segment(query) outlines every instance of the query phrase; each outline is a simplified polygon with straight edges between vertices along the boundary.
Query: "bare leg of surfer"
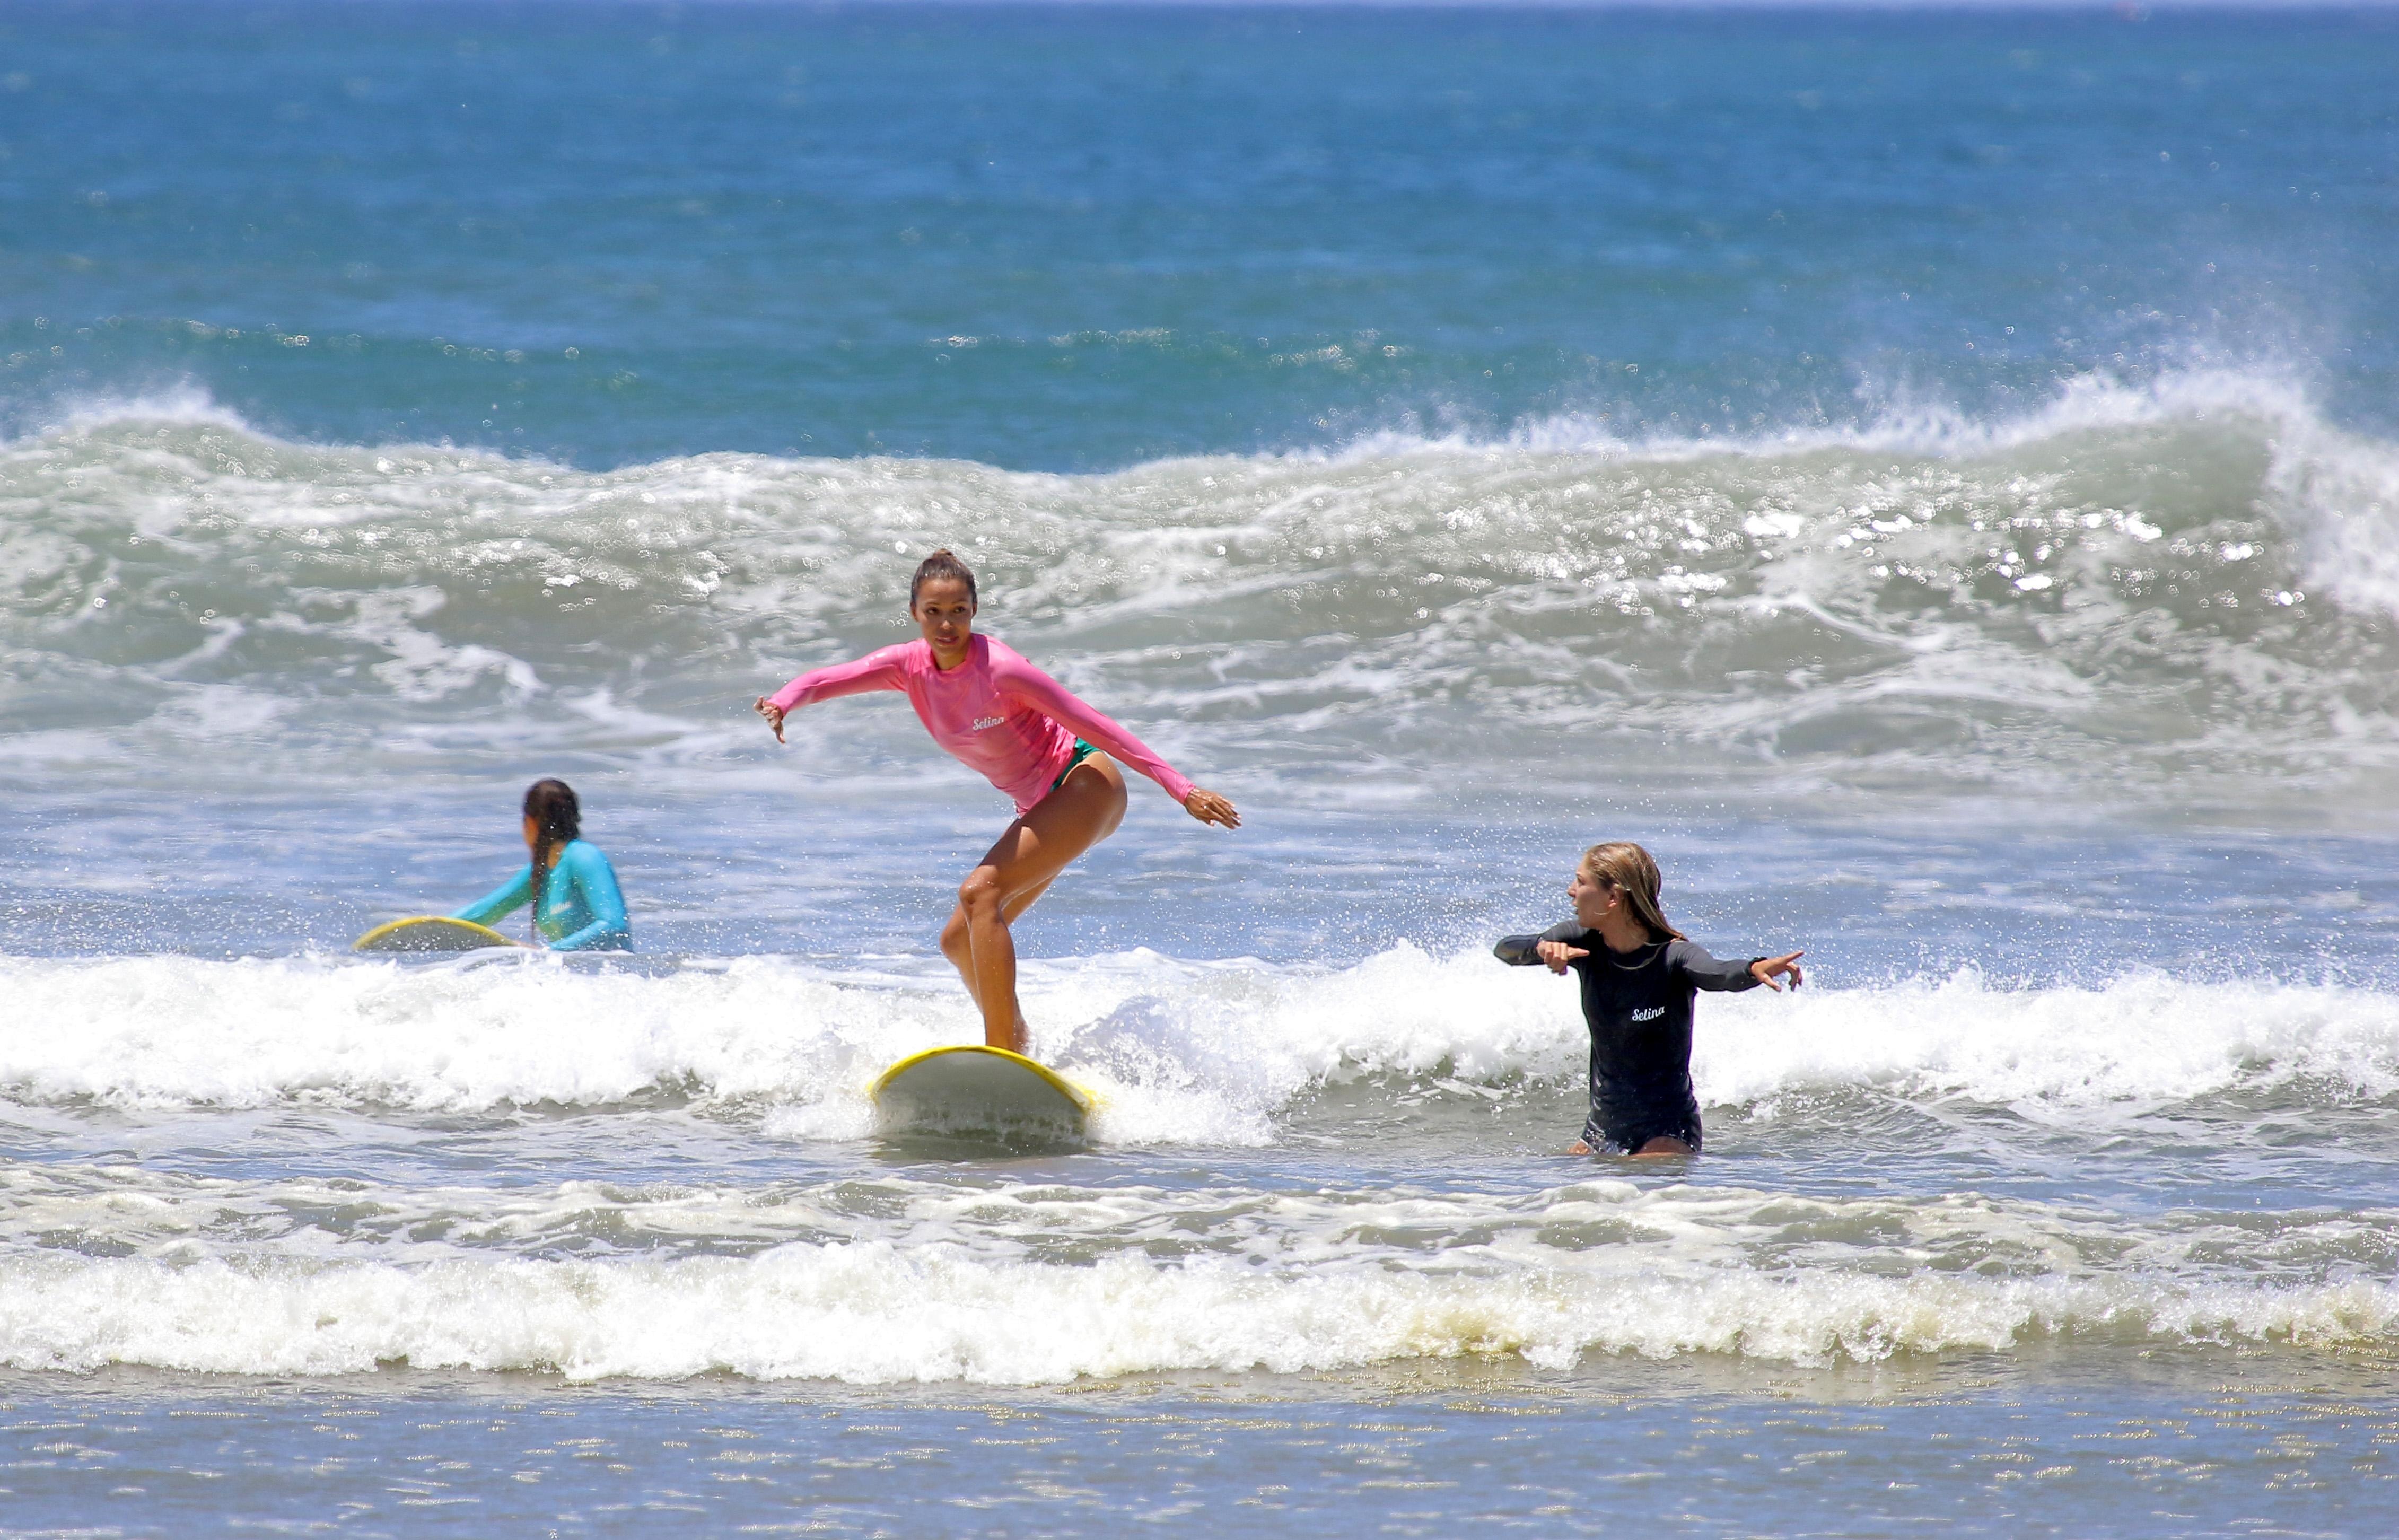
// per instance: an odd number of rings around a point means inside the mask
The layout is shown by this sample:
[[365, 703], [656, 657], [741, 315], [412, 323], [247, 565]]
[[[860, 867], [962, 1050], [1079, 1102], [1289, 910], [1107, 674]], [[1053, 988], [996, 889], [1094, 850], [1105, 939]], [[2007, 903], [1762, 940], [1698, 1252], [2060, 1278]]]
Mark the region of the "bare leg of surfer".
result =
[[[945, 924], [941, 939], [942, 951], [956, 968], [980, 1015], [981, 1002], [974, 974], [968, 915], [963, 906], [959, 906]], [[1002, 906], [1002, 918], [1010, 925], [1051, 885], [1047, 880], [1009, 898]], [[1017, 1014], [1017, 1042], [1024, 1041], [1027, 1029], [1020, 1008]]]
[[942, 950], [959, 972], [984, 1021], [986, 1045], [1023, 1052], [1025, 1027], [1016, 995], [1016, 958], [1009, 925], [1025, 912], [1069, 863], [1114, 831], [1121, 820], [1128, 801], [1121, 773], [1108, 755], [1093, 754], [1070, 774], [1063, 785], [1009, 828], [960, 886], [958, 903], [942, 936]]

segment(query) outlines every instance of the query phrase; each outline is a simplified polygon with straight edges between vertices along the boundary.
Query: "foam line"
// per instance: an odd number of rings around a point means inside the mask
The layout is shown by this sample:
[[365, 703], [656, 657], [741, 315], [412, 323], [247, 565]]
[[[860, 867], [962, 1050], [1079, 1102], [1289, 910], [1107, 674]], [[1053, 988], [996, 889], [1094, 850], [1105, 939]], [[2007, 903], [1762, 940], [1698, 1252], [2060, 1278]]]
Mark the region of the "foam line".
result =
[[[0, 1087], [19, 1104], [254, 1107], [313, 1101], [456, 1113], [533, 1103], [602, 1106], [658, 1093], [761, 1110], [770, 1132], [800, 1139], [861, 1137], [871, 1123], [864, 1089], [888, 1062], [957, 1035], [955, 985], [834, 978], [785, 959], [748, 958], [659, 975], [575, 970], [537, 957], [459, 967], [312, 959], [230, 963], [164, 956], [95, 960], [0, 959], [19, 1024], [0, 1040]], [[1769, 1103], [1787, 1093], [1871, 1086], [1923, 1101], [1959, 1099], [2078, 1121], [2143, 1113], [2230, 1092], [2264, 1092], [2302, 1104], [2364, 1104], [2399, 1092], [2399, 996], [2333, 985], [2190, 982], [2133, 974], [2092, 987], [2002, 988], [1965, 972], [1879, 987], [1704, 999], [1693, 1071], [1703, 1100], [1715, 1106]], [[1037, 1054], [1104, 1094], [1100, 1136], [1114, 1142], [1272, 1142], [1284, 1112], [1311, 1090], [1364, 1076], [1511, 1086], [1572, 1084], [1585, 1047], [1570, 992], [1536, 970], [1504, 970], [1476, 952], [1437, 958], [1405, 943], [1340, 970], [1244, 962], [1185, 963], [1145, 952], [1032, 964], [1023, 978]]]
[[2126, 1277], [2011, 1279], [1965, 1273], [1885, 1277], [1822, 1272], [1626, 1273], [1597, 1252], [1535, 1270], [1399, 1270], [1376, 1263], [1300, 1275], [1203, 1258], [1172, 1265], [1123, 1255], [1079, 1266], [981, 1261], [932, 1247], [874, 1243], [787, 1247], [756, 1258], [594, 1263], [454, 1261], [421, 1267], [265, 1260], [166, 1265], [144, 1260], [20, 1254], [0, 1260], [0, 1362], [19, 1369], [86, 1371], [112, 1363], [216, 1373], [326, 1375], [368, 1372], [381, 1366], [557, 1371], [572, 1379], [675, 1378], [722, 1371], [760, 1379], [820, 1378], [858, 1383], [1042, 1384], [1170, 1370], [1308, 1371], [1415, 1358], [1506, 1358], [1557, 1371], [1587, 1353], [1715, 1354], [1809, 1364], [1956, 1351], [2002, 1352], [2045, 1336], [2076, 1336], [2132, 1344], [2279, 1345], [2305, 1350], [2387, 1350], [2399, 1344], [2399, 1286], [2363, 1280], [2293, 1287], [2187, 1283]]

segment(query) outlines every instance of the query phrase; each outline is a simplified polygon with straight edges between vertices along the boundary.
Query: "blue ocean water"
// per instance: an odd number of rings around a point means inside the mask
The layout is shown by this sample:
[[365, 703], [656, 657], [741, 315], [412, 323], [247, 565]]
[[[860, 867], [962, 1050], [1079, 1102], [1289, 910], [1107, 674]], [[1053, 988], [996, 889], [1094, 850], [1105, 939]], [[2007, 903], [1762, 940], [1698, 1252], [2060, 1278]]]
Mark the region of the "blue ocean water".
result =
[[[835, 1533], [1118, 1533], [1132, 1520], [1346, 1533], [1678, 1524], [1703, 1532], [2373, 1533], [2390, 1476], [2399, 1334], [2399, 412], [2393, 412], [2399, 16], [2387, 10], [1974, 11], [390, 4], [0, 4], [0, 1533], [341, 1522], [379, 1533], [811, 1526]], [[1152, 790], [1019, 928], [1035, 1048], [1105, 1097], [1088, 1153], [975, 1160], [873, 1138], [866, 1086], [894, 1058], [972, 1032], [933, 935], [1007, 807], [886, 698], [811, 709], [778, 750], [747, 706], [796, 671], [903, 637], [907, 572], [937, 544], [973, 561], [997, 633], [1244, 808], [1239, 834], [1201, 830]], [[1681, 1166], [1571, 1159], [1583, 1032], [1565, 985], [1490, 961], [1491, 938], [1553, 921], [1575, 852], [1629, 835], [1659, 853], [1676, 922], [1724, 953], [1807, 948], [1808, 989], [1703, 1000], [1694, 1067], [1710, 1153]], [[365, 961], [346, 949], [376, 921], [465, 903], [519, 861], [514, 801], [541, 774], [572, 779], [632, 902], [636, 954]]]
[[1170, 455], [1322, 448], [1382, 429], [1491, 438], [1568, 413], [1624, 437], [1731, 437], [1868, 422], [1895, 408], [2012, 417], [2048, 403], [2061, 378], [2228, 363], [2289, 375], [2338, 421], [2392, 426], [2394, 125], [2384, 89], [2396, 20], [2386, 11], [1889, 15], [1870, 12], [687, 6], [569, 4], [10, 7], [6, 103], [9, 416], [35, 425], [65, 399], [193, 385], [262, 430], [340, 442], [455, 441], [607, 468], [704, 451], [942, 456], [1014, 468], [1106, 470]]

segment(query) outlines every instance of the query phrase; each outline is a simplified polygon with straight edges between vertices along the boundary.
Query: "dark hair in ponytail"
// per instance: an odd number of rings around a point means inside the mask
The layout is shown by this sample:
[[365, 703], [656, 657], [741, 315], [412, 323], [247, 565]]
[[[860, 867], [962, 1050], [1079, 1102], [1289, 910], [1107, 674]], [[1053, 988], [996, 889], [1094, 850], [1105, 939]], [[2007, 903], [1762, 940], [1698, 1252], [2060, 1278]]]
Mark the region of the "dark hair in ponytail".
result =
[[536, 831], [536, 844], [532, 861], [532, 910], [535, 929], [535, 940], [539, 940], [538, 919], [548, 876], [563, 844], [579, 837], [579, 802], [574, 790], [561, 779], [545, 778], [531, 784], [523, 797], [522, 815], [534, 821]]
[[927, 581], [938, 578], [955, 579], [965, 585], [971, 604], [980, 605], [974, 574], [946, 547], [934, 551], [918, 564], [912, 579], [909, 608], [914, 613], [920, 589]]

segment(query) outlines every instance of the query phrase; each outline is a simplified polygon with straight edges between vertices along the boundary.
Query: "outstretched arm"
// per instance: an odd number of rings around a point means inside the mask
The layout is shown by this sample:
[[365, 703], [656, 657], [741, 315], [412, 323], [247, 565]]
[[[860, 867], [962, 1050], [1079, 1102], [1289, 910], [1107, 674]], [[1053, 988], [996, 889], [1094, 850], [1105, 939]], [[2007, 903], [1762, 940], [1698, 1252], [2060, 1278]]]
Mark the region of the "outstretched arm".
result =
[[1157, 782], [1198, 819], [1228, 828], [1239, 827], [1240, 815], [1228, 799], [1199, 788], [1167, 763], [1135, 736], [1074, 695], [1037, 667], [1018, 657], [996, 665], [995, 679], [1020, 700], [1071, 729], [1076, 735]]
[[1776, 977], [1788, 975], [1795, 989], [1804, 981], [1796, 960], [1804, 953], [1796, 952], [1781, 957], [1737, 960], [1718, 960], [1695, 942], [1679, 939], [1672, 944], [1670, 960], [1698, 989], [1715, 992], [1741, 992], [1764, 984], [1779, 993], [1783, 986], [1773, 981]]
[[530, 901], [532, 895], [532, 868], [529, 861], [500, 886], [474, 903], [454, 912], [451, 917], [487, 926]]
[[590, 924], [551, 944], [550, 950], [562, 952], [582, 950], [613, 942], [630, 946], [630, 925], [626, 907], [611, 865], [601, 852], [588, 846], [571, 847], [563, 858], [570, 877], [579, 890], [584, 903], [594, 917]]
[[1552, 972], [1563, 973], [1573, 961], [1589, 955], [1588, 949], [1578, 944], [1587, 934], [1576, 921], [1565, 921], [1538, 935], [1503, 937], [1495, 946], [1494, 954], [1504, 963], [1516, 966], [1539, 965], [1549, 966]]
[[898, 648], [886, 648], [851, 662], [812, 669], [793, 679], [771, 696], [759, 696], [752, 709], [766, 719], [779, 743], [784, 741], [783, 724], [788, 714], [801, 707], [827, 699], [873, 691], [904, 689], [904, 679], [897, 657]]

